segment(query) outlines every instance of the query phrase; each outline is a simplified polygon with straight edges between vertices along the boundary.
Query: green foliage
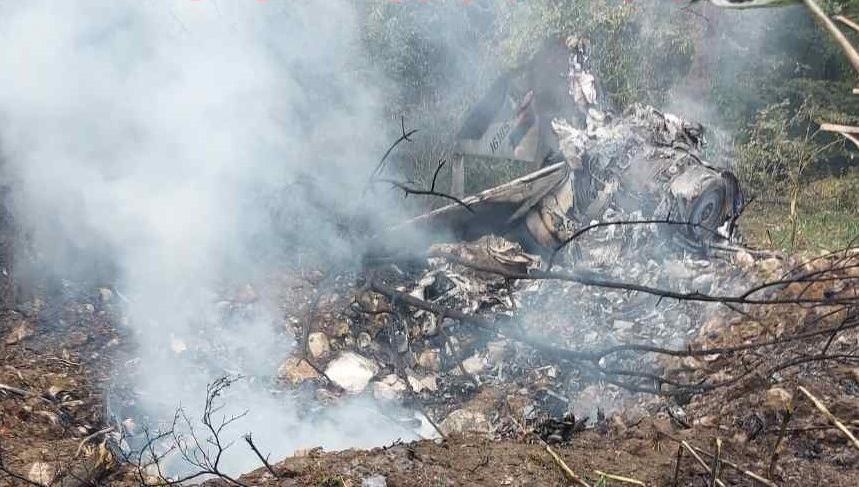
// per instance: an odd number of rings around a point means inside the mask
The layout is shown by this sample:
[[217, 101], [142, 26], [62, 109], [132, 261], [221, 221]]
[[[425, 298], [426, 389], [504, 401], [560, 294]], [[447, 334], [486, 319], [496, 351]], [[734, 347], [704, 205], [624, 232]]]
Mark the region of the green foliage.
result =
[[641, 102], [662, 105], [670, 87], [689, 70], [694, 52], [694, 37], [689, 34], [695, 27], [695, 21], [671, 2], [627, 2], [620, 0], [535, 0], [509, 8], [504, 17], [505, 22], [499, 29], [501, 33], [499, 58], [509, 67], [520, 65], [530, 59], [543, 40], [549, 38], [564, 38], [569, 35], [582, 36], [591, 40], [595, 50], [592, 60], [603, 90], [617, 109], [622, 110], [636, 102]]
[[[788, 99], [780, 103], [771, 105], [759, 111], [748, 133], [748, 141], [739, 148], [736, 169], [747, 188], [752, 188], [757, 193], [771, 195], [783, 194], [801, 184], [808, 168], [823, 160], [836, 151], [836, 145], [842, 142], [838, 139], [813, 129], [812, 118], [818, 108], [807, 100], [798, 108], [793, 108]], [[825, 144], [818, 141], [824, 138]]]

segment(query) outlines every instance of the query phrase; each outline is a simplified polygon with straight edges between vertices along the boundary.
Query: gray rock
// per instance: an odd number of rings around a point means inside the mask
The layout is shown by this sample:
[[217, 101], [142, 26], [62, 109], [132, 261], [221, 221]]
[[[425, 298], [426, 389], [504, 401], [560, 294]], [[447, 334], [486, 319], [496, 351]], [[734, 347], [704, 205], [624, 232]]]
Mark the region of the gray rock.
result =
[[485, 367], [485, 363], [482, 357], [478, 355], [474, 355], [462, 361], [462, 366], [466, 373], [472, 375], [476, 375], [482, 372]]
[[107, 288], [99, 288], [98, 293], [99, 291], [99, 297], [101, 302], [103, 303], [107, 303], [111, 301], [113, 297], [113, 292], [111, 289]]
[[395, 374], [390, 374], [381, 380], [373, 383], [372, 386], [373, 395], [376, 400], [383, 401], [394, 401], [400, 399], [407, 388], [405, 382]]
[[330, 351], [330, 343], [326, 334], [321, 332], [316, 332], [308, 335], [308, 344], [307, 342], [308, 350], [313, 358], [317, 358]]
[[445, 418], [439, 426], [443, 433], [447, 435], [454, 433], [464, 433], [468, 432], [487, 433], [491, 430], [490, 424], [483, 413], [463, 409], [459, 409], [452, 412]]
[[326, 376], [339, 386], [350, 393], [356, 394], [362, 392], [379, 369], [378, 365], [372, 360], [352, 352], [344, 352], [338, 357], [330, 362], [325, 371]]
[[628, 331], [634, 327], [635, 323], [623, 320], [615, 320], [613, 323], [614, 330], [619, 331]]
[[440, 360], [439, 351], [432, 349], [426, 349], [418, 356], [417, 360], [417, 364], [421, 367], [427, 370], [434, 371], [438, 371], [440, 367]]
[[437, 378], [436, 374], [422, 375], [418, 374], [412, 371], [408, 371], [406, 373], [409, 384], [415, 393], [419, 393], [425, 390], [433, 392], [438, 391]]
[[361, 487], [387, 487], [386, 481], [386, 477], [382, 475], [376, 475], [362, 479]]

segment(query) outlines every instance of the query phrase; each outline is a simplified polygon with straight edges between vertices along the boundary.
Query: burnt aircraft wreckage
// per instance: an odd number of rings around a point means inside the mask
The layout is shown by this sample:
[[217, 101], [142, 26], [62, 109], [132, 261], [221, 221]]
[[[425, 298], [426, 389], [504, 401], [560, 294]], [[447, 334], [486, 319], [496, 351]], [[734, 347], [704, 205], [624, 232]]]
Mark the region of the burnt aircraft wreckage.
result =
[[[526, 66], [502, 75], [465, 119], [454, 146], [452, 194], [461, 200], [409, 220], [405, 225], [431, 228], [448, 227], [455, 238], [471, 240], [489, 233], [504, 234], [517, 239], [532, 251], [543, 252], [559, 247], [579, 230], [597, 221], [667, 221], [659, 231], [687, 247], [701, 248], [730, 240], [734, 222], [745, 204], [736, 178], [728, 168], [718, 168], [703, 159], [704, 127], [648, 106], [636, 105], [616, 116], [599, 93], [598, 82], [590, 67], [590, 45], [586, 39], [571, 37], [562, 42], [547, 43]], [[464, 197], [464, 165], [474, 160], [490, 158], [518, 162], [531, 170], [525, 177]]]

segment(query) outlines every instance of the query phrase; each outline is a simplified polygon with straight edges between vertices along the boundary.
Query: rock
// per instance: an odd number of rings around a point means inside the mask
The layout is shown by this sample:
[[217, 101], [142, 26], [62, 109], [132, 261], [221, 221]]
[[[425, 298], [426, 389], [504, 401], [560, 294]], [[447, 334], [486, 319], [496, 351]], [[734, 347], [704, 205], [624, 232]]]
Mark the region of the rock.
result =
[[285, 380], [294, 385], [296, 385], [302, 382], [315, 379], [319, 376], [315, 369], [305, 360], [295, 357], [289, 357], [281, 366], [278, 371], [278, 376], [281, 380]]
[[308, 345], [307, 343], [308, 350], [312, 357], [317, 358], [330, 351], [330, 343], [326, 334], [321, 332], [316, 332], [308, 335]]
[[613, 324], [613, 328], [615, 331], [624, 332], [631, 330], [635, 325], [635, 323], [629, 321], [621, 320], [614, 320]]
[[333, 404], [339, 399], [338, 395], [324, 388], [319, 388], [314, 391], [314, 396], [316, 400], [323, 404], [328, 405]]
[[497, 340], [487, 343], [487, 358], [490, 364], [497, 365], [503, 362], [507, 354], [507, 340]]
[[706, 321], [699, 331], [699, 336], [706, 340], [714, 340], [719, 338], [727, 327], [724, 319], [718, 316], [714, 316]]
[[379, 381], [373, 382], [372, 386], [372, 390], [374, 398], [379, 401], [395, 401], [400, 399], [407, 388], [405, 382], [395, 374], [390, 374]]
[[771, 257], [763, 260], [758, 263], [759, 268], [764, 272], [770, 275], [775, 273], [782, 268], [782, 261], [775, 257]]
[[787, 411], [790, 406], [791, 408], [792, 395], [785, 389], [778, 387], [773, 387], [767, 391], [765, 401], [765, 407], [772, 412], [778, 413]]
[[300, 458], [304, 457], [308, 457], [313, 458], [318, 457], [323, 451], [323, 447], [314, 447], [312, 448], [304, 448], [295, 450], [292, 456]]
[[6, 345], [14, 345], [34, 335], [35, 333], [35, 327], [27, 320], [20, 320], [17, 325], [13, 327], [12, 331], [6, 336], [4, 341]]
[[368, 332], [361, 332], [358, 336], [357, 343], [360, 348], [369, 348], [372, 344], [372, 339]]
[[664, 264], [663, 269], [665, 275], [675, 280], [687, 280], [695, 277], [695, 273], [687, 267], [684, 263], [675, 261], [669, 261]]
[[417, 359], [417, 364], [421, 367], [427, 370], [434, 371], [438, 371], [440, 368], [440, 356], [438, 350], [428, 349], [420, 353]]
[[345, 352], [335, 359], [331, 361], [325, 371], [326, 376], [343, 389], [350, 393], [356, 394], [362, 392], [373, 377], [379, 370], [378, 365], [370, 359], [352, 352]]
[[694, 425], [708, 428], [712, 428], [716, 426], [717, 421], [715, 416], [708, 415], [698, 418], [696, 418], [693, 422]]
[[746, 270], [752, 268], [755, 264], [755, 260], [753, 256], [749, 253], [745, 251], [741, 250], [735, 254], [734, 258], [735, 262], [741, 269]]
[[702, 274], [694, 278], [692, 282], [692, 290], [705, 294], [710, 292], [715, 281], [715, 274], [711, 273], [706, 274]]
[[462, 361], [462, 366], [466, 373], [472, 375], [476, 375], [482, 372], [485, 367], [485, 363], [482, 357], [478, 355], [474, 355]]
[[361, 487], [387, 487], [386, 481], [386, 477], [382, 475], [376, 475], [362, 479]]
[[135, 435], [138, 429], [136, 422], [131, 418], [127, 418], [121, 422], [123, 431], [126, 435], [131, 436]]
[[425, 319], [421, 323], [421, 332], [423, 336], [433, 336], [437, 335], [438, 331], [438, 324], [436, 315], [427, 312]]
[[412, 371], [407, 371], [407, 379], [410, 386], [415, 393], [419, 393], [425, 390], [432, 392], [434, 392], [438, 390], [437, 381], [437, 376], [434, 374], [424, 375], [420, 375]]
[[107, 303], [111, 301], [113, 297], [113, 291], [108, 288], [99, 288], [98, 290], [100, 302]]
[[343, 320], [338, 320], [334, 323], [332, 328], [333, 336], [340, 338], [342, 338], [350, 334], [350, 326], [348, 320], [342, 319]]
[[30, 481], [42, 485], [48, 485], [52, 484], [58, 471], [51, 464], [43, 462], [36, 462], [31, 465], [27, 477]]
[[491, 430], [490, 425], [484, 414], [474, 411], [460, 409], [452, 412], [443, 420], [439, 426], [443, 433], [447, 435], [454, 433], [465, 433], [470, 432], [487, 433]]

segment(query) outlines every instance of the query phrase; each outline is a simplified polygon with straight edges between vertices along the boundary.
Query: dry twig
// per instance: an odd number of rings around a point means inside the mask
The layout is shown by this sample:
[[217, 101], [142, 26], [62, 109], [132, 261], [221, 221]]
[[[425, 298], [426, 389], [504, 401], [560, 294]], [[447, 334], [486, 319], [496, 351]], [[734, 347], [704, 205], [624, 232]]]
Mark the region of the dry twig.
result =
[[607, 479], [614, 480], [619, 482], [637, 485], [645, 487], [644, 483], [638, 480], [627, 477], [611, 474], [598, 470], [593, 470], [596, 474]]
[[708, 474], [712, 475], [715, 480], [715, 483], [721, 487], [727, 487], [722, 481], [715, 477], [714, 473], [704, 460], [698, 454], [686, 441], [681, 441], [680, 443], [707, 472]]
[[827, 419], [843, 433], [847, 436], [855, 448], [859, 451], [859, 441], [842, 422], [829, 411], [823, 403], [802, 386], [797, 387], [814, 405]]
[[568, 480], [577, 484], [583, 487], [591, 487], [589, 484], [571, 470], [570, 468], [556, 452], [549, 445], [542, 441], [545, 450], [552, 457], [555, 462], [561, 469]]
[[[778, 487], [775, 483], [748, 470], [742, 468], [730, 461], [722, 459], [721, 462], [747, 477], [768, 487]], [[699, 453], [707, 456], [713, 459], [714, 455], [701, 449], [696, 447], [691, 447]]]

